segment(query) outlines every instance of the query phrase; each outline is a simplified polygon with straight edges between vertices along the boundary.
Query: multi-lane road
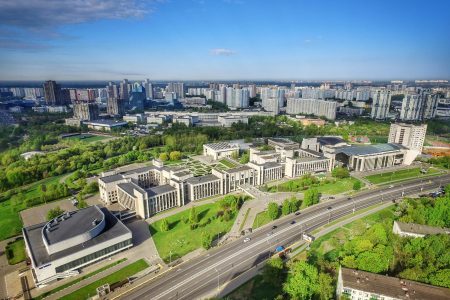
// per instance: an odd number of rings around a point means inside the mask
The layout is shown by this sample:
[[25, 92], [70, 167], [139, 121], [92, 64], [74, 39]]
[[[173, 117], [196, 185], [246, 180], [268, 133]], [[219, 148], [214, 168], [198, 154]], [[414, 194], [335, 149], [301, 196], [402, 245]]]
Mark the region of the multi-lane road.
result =
[[[251, 234], [246, 236], [252, 239], [244, 243], [244, 237], [227, 244], [209, 251], [204, 255], [181, 264], [156, 277], [130, 287], [129, 291], [118, 296], [123, 299], [198, 299], [206, 295], [210, 295], [219, 290], [222, 285], [269, 258], [273, 253], [276, 246], [280, 245], [287, 246], [301, 240], [302, 232], [309, 232], [334, 220], [378, 203], [389, 202], [408, 195], [419, 194], [426, 191], [435, 189], [442, 185], [450, 183], [450, 174], [428, 179], [415, 180], [362, 192], [355, 197], [328, 201], [302, 210], [300, 215], [290, 215], [263, 227]], [[278, 228], [272, 229], [273, 224]]]

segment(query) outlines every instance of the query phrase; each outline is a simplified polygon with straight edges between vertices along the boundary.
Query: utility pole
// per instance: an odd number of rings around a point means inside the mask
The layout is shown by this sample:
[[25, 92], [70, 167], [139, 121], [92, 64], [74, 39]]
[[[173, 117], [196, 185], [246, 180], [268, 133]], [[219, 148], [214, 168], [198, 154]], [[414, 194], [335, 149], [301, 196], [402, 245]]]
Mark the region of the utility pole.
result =
[[218, 295], [220, 288], [219, 273], [216, 267], [214, 269], [217, 273], [217, 295]]

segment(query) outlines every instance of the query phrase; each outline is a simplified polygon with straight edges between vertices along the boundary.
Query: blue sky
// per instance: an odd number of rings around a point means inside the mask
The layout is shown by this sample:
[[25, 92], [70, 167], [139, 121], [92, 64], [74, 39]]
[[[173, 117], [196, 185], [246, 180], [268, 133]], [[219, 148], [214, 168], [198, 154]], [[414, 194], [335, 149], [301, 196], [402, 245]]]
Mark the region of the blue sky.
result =
[[110, 1], [88, 0], [18, 0], [14, 1], [0, 1], [0, 80], [79, 80], [140, 79], [144, 78], [169, 80], [272, 79], [425, 79], [450, 78], [450, 1], [364, 1], [272, 0], [168, 0], [164, 1], [120, 0]]

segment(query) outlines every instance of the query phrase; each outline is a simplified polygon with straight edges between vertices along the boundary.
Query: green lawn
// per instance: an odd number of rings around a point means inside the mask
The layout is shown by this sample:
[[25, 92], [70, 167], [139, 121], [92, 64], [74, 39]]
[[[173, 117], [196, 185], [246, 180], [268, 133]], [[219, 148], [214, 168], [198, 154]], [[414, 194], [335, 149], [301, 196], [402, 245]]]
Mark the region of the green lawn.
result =
[[67, 137], [64, 139], [83, 141], [81, 142], [91, 143], [107, 139], [109, 139], [112, 137], [106, 136], [92, 135], [88, 134], [85, 134], [81, 135], [76, 135], [68, 137]]
[[[358, 181], [358, 179], [351, 177], [347, 178], [339, 179], [332, 178], [331, 182], [319, 181], [318, 183], [314, 183], [310, 185], [305, 187], [305, 190], [311, 187], [316, 188], [320, 193], [332, 195], [339, 194], [345, 192], [352, 191], [354, 182]], [[302, 178], [298, 178], [283, 183], [277, 186], [276, 185], [269, 187], [269, 192], [277, 192], [277, 190], [281, 192], [303, 192], [304, 190], [301, 184], [303, 180]], [[364, 186], [363, 182], [361, 186]]]
[[[332, 195], [339, 194], [345, 192], [353, 191], [353, 185], [358, 179], [352, 177], [348, 177], [350, 178], [338, 179], [335, 183], [331, 183], [317, 186], [316, 188], [318, 189], [319, 193]], [[365, 184], [361, 182], [362, 186]]]
[[127, 260], [127, 258], [122, 258], [122, 259], [98, 269], [95, 271], [82, 276], [72, 281], [68, 282], [67, 283], [57, 287], [57, 288], [53, 289], [42, 294], [37, 297], [33, 298], [35, 300], [39, 300], [49, 296], [66, 288], [93, 276], [106, 270], [123, 262]]
[[0, 241], [10, 237], [20, 234], [22, 227], [22, 223], [20, 219], [19, 212], [20, 211], [27, 208], [25, 201], [39, 196], [38, 186], [42, 184], [49, 185], [58, 182], [63, 175], [44, 179], [32, 184], [27, 187], [23, 189], [24, 201], [20, 203], [13, 203], [10, 198], [0, 203]]
[[141, 259], [125, 267], [110, 275], [100, 279], [72, 293], [59, 299], [68, 300], [72, 300], [86, 299], [95, 295], [96, 295], [96, 288], [107, 283], [111, 284], [122, 281], [135, 274], [141, 271], [146, 269], [149, 265], [145, 260]]
[[414, 178], [424, 177], [440, 173], [438, 172], [440, 171], [434, 168], [429, 168], [427, 173], [423, 174], [420, 172], [422, 168], [412, 168], [410, 169], [406, 169], [390, 172], [367, 176], [364, 178], [372, 183], [376, 184], [380, 184], [395, 181], [399, 181]]
[[252, 226], [253, 229], [255, 229], [269, 223], [273, 221], [273, 220], [270, 219], [266, 211], [265, 211], [258, 213], [255, 218], [254, 222]]
[[238, 165], [226, 159], [223, 159], [219, 161], [220, 163], [229, 168], [234, 168], [238, 166]]
[[6, 246], [5, 250], [9, 264], [12, 265], [19, 263], [25, 260], [26, 259], [25, 244], [23, 239], [17, 239], [17, 240], [11, 243]]
[[169, 223], [169, 231], [165, 232], [160, 231], [161, 220], [154, 223], [150, 224], [150, 231], [160, 256], [164, 261], [169, 262], [170, 260], [170, 251], [172, 251], [172, 261], [192, 251], [202, 247], [202, 232], [206, 233], [212, 236], [222, 235], [230, 230], [236, 217], [234, 213], [232, 217], [229, 221], [220, 221], [220, 219], [216, 217], [219, 210], [217, 203], [213, 203], [195, 207], [200, 219], [199, 224], [205, 222], [209, 219], [211, 220], [208, 224], [202, 227], [200, 225], [197, 229], [191, 230], [189, 224], [185, 224], [183, 220], [187, 219], [189, 216], [189, 209], [166, 218]]

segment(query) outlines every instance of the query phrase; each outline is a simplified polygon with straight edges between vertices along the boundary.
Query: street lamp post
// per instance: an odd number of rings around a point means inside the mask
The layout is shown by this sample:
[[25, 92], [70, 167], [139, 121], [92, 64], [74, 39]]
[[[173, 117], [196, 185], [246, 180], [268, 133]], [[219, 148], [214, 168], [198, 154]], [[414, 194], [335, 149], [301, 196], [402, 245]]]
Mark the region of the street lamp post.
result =
[[169, 267], [171, 264], [172, 250], [171, 251], [170, 249], [169, 256], [170, 254], [170, 258]]
[[216, 267], [214, 269], [217, 273], [217, 290], [219, 293], [220, 288], [219, 273]]

